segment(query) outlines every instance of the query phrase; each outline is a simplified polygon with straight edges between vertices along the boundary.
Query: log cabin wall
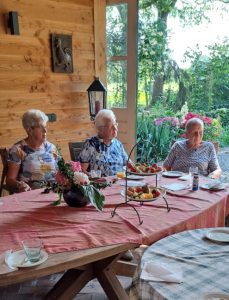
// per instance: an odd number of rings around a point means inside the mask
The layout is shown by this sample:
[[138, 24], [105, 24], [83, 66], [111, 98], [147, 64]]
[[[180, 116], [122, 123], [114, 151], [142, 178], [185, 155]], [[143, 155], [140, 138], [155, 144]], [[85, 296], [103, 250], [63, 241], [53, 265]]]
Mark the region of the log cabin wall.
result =
[[[31, 108], [39, 109], [49, 114], [54, 112], [58, 118], [56, 122], [49, 122], [48, 129], [48, 140], [60, 147], [65, 158], [69, 159], [68, 141], [83, 141], [88, 137], [94, 134], [94, 126], [89, 115], [88, 96], [86, 90], [97, 75], [105, 82], [105, 0], [41, 0], [37, 1], [31, 0], [1, 0], [0, 5], [0, 142], [0, 147], [8, 147], [26, 136], [21, 124], [21, 118], [24, 112]], [[56, 73], [52, 72], [50, 37], [52, 33], [72, 35], [73, 64], [74, 72], [70, 74]], [[19, 16], [19, 27], [20, 35], [11, 35], [7, 29], [7, 18], [9, 11], [17, 11]]]

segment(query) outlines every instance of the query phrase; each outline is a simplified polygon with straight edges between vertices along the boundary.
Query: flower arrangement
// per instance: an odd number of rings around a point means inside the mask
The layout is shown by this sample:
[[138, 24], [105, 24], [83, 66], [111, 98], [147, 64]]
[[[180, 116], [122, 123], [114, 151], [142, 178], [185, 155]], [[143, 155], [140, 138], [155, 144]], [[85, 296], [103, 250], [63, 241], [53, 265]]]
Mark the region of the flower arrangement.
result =
[[55, 177], [56, 181], [56, 185], [55, 190], [59, 195], [59, 199], [51, 204], [53, 205], [57, 205], [61, 203], [61, 198], [65, 191], [72, 191], [77, 193], [81, 192], [83, 196], [89, 199], [92, 205], [93, 205], [101, 212], [103, 207], [105, 196], [98, 189], [104, 188], [110, 184], [105, 182], [101, 183], [90, 182], [89, 178], [86, 174], [82, 172], [81, 166], [79, 162], [72, 162], [74, 161], [67, 162], [61, 157], [58, 163], [58, 170]]

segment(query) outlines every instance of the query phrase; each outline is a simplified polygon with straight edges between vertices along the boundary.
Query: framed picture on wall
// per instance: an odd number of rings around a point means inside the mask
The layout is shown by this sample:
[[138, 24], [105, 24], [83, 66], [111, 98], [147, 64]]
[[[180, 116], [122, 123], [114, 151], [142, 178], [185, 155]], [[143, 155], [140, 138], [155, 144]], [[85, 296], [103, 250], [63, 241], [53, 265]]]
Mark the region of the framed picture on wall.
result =
[[73, 73], [73, 68], [72, 47], [72, 36], [70, 35], [55, 34], [51, 34], [51, 39], [52, 59], [52, 68], [53, 72], [60, 73]]

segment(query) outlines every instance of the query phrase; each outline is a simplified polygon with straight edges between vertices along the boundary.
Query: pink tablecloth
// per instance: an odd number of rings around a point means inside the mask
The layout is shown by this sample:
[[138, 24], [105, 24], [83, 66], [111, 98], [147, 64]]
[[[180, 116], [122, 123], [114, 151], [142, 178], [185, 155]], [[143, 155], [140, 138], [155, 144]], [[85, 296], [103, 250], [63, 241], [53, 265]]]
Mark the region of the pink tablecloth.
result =
[[[113, 244], [130, 242], [140, 244], [150, 244], [168, 235], [185, 230], [198, 228], [224, 226], [225, 215], [229, 213], [229, 196], [227, 190], [217, 192], [201, 191], [193, 192], [189, 190], [166, 194], [166, 198], [172, 211], [167, 212], [165, 203], [163, 199], [158, 199], [142, 206], [135, 202], [130, 202], [135, 206], [143, 220], [143, 224], [139, 225], [137, 216], [134, 210], [130, 207], [123, 205], [116, 210], [116, 214], [112, 219], [111, 214], [116, 204], [124, 201], [124, 199], [120, 194], [120, 190], [125, 187], [119, 185], [121, 181], [111, 187], [103, 191], [106, 196], [105, 206], [103, 212], [98, 212], [90, 205], [82, 209], [69, 207], [63, 202], [60, 206], [54, 207], [49, 205], [52, 201], [57, 199], [57, 195], [53, 193], [47, 194], [41, 194], [41, 190], [36, 190], [24, 193], [9, 196], [1, 198], [0, 213], [0, 231], [1, 237], [0, 252], [10, 249], [15, 250], [21, 248], [21, 241], [26, 238], [34, 237], [38, 237], [42, 239], [45, 250], [49, 253], [55, 253], [103, 246]], [[147, 177], [145, 181], [154, 182], [154, 178]], [[162, 179], [166, 182], [173, 182], [174, 179]]]

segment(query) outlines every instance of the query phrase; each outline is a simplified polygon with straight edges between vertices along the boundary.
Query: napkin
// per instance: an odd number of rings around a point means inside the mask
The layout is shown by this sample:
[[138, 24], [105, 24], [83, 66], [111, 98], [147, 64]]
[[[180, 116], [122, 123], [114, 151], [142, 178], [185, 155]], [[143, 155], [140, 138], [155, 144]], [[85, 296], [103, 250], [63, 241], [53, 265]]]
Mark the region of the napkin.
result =
[[18, 268], [10, 265], [9, 260], [9, 256], [10, 256], [12, 251], [10, 250], [7, 251], [0, 254], [0, 275], [2, 274], [6, 274], [10, 272], [12, 272], [18, 270]]
[[173, 191], [177, 191], [186, 189], [190, 188], [190, 185], [187, 185], [186, 183], [186, 185], [182, 183], [173, 183], [169, 184], [163, 185], [160, 186], [166, 189]]
[[140, 278], [144, 280], [152, 281], [165, 282], [181, 283], [182, 282], [183, 274], [182, 268], [180, 266], [172, 264], [160, 263], [156, 263], [151, 261], [144, 263], [142, 270]]

